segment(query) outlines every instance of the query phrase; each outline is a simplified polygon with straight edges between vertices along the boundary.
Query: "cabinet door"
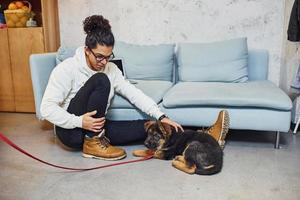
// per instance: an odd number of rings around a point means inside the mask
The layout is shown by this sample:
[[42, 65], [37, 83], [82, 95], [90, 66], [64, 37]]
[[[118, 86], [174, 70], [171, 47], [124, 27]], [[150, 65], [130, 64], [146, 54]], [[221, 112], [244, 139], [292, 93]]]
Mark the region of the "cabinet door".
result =
[[14, 28], [8, 29], [8, 33], [9, 43], [11, 62], [11, 66], [13, 78], [13, 82], [15, 98], [15, 104], [17, 112], [35, 112], [34, 103], [32, 84], [29, 65], [29, 55], [36, 53], [44, 53], [43, 28], [41, 27], [37, 27], [35, 28]]
[[9, 51], [8, 38], [7, 29], [0, 29], [0, 48], [1, 46], [0, 53], [0, 111], [15, 111], [14, 94], [13, 84], [12, 80], [12, 76]]

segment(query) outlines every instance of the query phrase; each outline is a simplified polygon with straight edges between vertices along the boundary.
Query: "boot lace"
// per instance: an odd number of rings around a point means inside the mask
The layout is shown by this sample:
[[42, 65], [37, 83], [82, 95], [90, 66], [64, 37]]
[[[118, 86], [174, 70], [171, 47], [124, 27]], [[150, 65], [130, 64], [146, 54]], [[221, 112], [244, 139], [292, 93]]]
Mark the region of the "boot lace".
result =
[[107, 149], [110, 145], [110, 141], [107, 137], [103, 136], [102, 137], [101, 136], [97, 142], [98, 145], [102, 148]]

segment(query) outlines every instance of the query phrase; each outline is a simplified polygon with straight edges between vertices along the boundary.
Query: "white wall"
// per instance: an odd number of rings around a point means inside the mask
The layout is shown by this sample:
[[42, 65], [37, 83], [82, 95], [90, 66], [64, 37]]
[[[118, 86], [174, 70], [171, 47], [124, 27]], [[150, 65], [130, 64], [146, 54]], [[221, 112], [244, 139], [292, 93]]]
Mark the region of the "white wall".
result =
[[270, 50], [269, 79], [278, 85], [280, 78], [280, 67], [283, 62], [282, 55], [284, 55], [282, 49], [284, 34], [284, 8], [285, 1], [279, 0], [59, 0], [59, 10], [61, 37], [62, 45], [75, 46], [84, 44], [84, 36], [82, 28], [82, 22], [85, 17], [94, 14], [101, 14], [110, 20], [116, 39], [132, 43], [145, 44], [170, 43], [177, 42], [206, 42], [245, 36], [248, 37], [248, 42], [249, 48], [264, 48]]

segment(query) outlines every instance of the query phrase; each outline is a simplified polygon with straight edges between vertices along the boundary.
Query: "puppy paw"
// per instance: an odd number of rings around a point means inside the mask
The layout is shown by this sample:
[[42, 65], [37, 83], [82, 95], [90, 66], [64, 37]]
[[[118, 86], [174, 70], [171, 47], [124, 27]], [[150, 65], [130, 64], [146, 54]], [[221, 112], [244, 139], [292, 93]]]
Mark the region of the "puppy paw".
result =
[[179, 156], [177, 156], [173, 159], [177, 161], [180, 159]]
[[185, 162], [184, 156], [180, 155], [179, 155], [175, 157], [174, 160], [182, 162]]
[[159, 159], [164, 159], [164, 155], [163, 151], [158, 150], [160, 151], [155, 151], [154, 156], [154, 158]]
[[153, 151], [148, 149], [143, 149], [145, 150], [134, 150], [132, 154], [134, 155], [132, 156], [140, 157], [144, 157], [148, 156], [153, 155], [154, 152]]

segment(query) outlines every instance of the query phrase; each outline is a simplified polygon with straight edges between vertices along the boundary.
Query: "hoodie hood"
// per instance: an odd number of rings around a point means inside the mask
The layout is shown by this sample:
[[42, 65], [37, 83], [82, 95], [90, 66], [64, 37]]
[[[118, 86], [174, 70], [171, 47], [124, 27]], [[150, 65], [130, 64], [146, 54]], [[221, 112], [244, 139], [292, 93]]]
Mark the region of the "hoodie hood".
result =
[[99, 71], [95, 71], [91, 69], [90, 68], [87, 63], [85, 52], [85, 48], [86, 47], [82, 46], [78, 48], [77, 47], [74, 57], [79, 65], [79, 70], [83, 73], [89, 76], [91, 76], [99, 72], [104, 72], [104, 70]]

